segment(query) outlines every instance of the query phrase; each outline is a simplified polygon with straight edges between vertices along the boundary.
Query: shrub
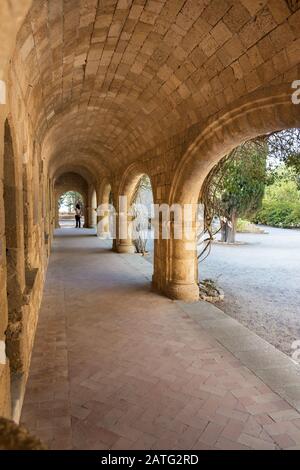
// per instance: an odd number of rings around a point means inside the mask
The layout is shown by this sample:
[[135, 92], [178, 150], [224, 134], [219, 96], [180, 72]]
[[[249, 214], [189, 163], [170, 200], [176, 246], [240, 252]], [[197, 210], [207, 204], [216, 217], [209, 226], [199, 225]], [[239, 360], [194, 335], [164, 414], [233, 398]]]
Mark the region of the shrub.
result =
[[293, 175], [289, 178], [287, 173], [283, 170], [283, 175], [284, 177], [276, 179], [274, 183], [266, 189], [261, 209], [256, 215], [253, 220], [254, 222], [277, 227], [288, 228], [296, 228], [300, 227], [300, 192]]

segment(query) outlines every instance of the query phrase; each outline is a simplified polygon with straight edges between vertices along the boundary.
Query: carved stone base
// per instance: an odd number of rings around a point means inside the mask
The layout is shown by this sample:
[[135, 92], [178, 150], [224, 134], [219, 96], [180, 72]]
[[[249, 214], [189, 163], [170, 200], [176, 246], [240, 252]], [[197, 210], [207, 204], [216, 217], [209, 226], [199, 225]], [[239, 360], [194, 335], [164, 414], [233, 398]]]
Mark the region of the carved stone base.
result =
[[121, 244], [117, 244], [116, 249], [117, 252], [120, 253], [124, 253], [131, 254], [135, 253], [135, 248], [132, 244], [126, 245]]

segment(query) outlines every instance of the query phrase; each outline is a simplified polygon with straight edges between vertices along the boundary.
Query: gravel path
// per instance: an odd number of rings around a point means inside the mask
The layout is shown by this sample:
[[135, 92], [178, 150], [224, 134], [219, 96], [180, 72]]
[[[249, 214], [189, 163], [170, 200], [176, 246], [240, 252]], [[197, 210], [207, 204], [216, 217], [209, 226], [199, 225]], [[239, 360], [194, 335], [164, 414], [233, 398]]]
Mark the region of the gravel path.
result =
[[265, 227], [269, 233], [261, 235], [253, 234], [238, 234], [237, 240], [247, 244], [233, 246], [213, 245], [211, 254], [200, 266], [200, 275], [202, 279], [207, 278], [217, 279], [219, 285], [225, 290], [225, 299], [217, 304], [217, 306], [282, 351], [289, 355], [293, 352], [291, 345], [294, 340], [300, 340], [300, 231]]

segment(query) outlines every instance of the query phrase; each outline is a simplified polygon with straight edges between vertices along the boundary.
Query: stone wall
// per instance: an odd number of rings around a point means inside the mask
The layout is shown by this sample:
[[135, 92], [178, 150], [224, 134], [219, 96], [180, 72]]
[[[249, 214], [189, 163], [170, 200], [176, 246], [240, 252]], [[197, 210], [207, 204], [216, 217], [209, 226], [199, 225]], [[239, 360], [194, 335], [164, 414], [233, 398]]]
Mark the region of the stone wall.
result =
[[9, 361], [6, 355], [6, 350], [5, 346], [8, 323], [7, 300], [6, 266], [6, 253], [5, 220], [3, 193], [3, 174], [4, 134], [5, 122], [10, 110], [8, 99], [9, 86], [8, 71], [9, 62], [14, 48], [16, 34], [31, 4], [31, 0], [20, 0], [17, 2], [11, 2], [8, 0], [3, 0], [0, 5], [1, 28], [0, 35], [0, 141], [0, 416], [12, 417], [11, 398], [11, 378]]
[[[120, 195], [130, 196], [139, 177], [144, 173], [150, 176], [155, 203], [196, 203], [205, 175], [227, 152], [243, 141], [264, 133], [300, 125], [300, 107], [291, 102], [292, 82], [300, 78], [300, 11], [298, 3], [281, 0], [258, 1], [248, 0], [188, 1], [159, 0], [155, 2], [127, 1], [98, 2], [94, 0], [74, 1], [3, 0], [0, 4], [2, 27], [0, 33], [0, 85], [7, 90], [5, 102], [0, 105], [0, 398], [0, 414], [18, 419], [22, 403], [57, 210], [57, 198], [63, 192], [71, 189], [80, 191], [86, 199], [86, 218], [89, 225], [97, 192], [97, 204], [107, 200], [111, 189], [116, 209]], [[192, 300], [197, 298], [197, 267], [194, 236], [191, 250], [186, 249], [186, 240], [155, 240], [153, 286], [173, 298]], [[5, 122], [10, 125], [13, 152], [4, 180], [4, 139]], [[121, 242], [117, 239], [113, 247], [122, 253], [132, 251], [131, 239]]]

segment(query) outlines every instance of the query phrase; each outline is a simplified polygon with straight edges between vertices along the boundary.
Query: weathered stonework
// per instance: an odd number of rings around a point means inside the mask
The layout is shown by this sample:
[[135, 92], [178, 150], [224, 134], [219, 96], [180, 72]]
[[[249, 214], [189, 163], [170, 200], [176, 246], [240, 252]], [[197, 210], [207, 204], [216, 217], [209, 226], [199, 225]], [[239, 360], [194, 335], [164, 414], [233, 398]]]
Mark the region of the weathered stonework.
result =
[[[101, 203], [109, 203], [110, 194], [117, 209], [120, 194], [131, 197], [139, 177], [145, 173], [150, 177], [155, 203], [197, 203], [202, 184], [207, 173], [226, 153], [245, 140], [272, 131], [300, 125], [300, 107], [291, 102], [292, 82], [300, 79], [300, 10], [298, 1], [208, 0], [107, 1], [85, 0], [2, 0], [0, 14], [3, 26], [0, 33], [0, 80], [5, 81], [6, 95], [5, 103], [0, 105], [0, 340], [6, 344], [5, 363], [0, 364], [0, 415], [13, 416], [17, 421], [21, 409], [53, 232], [58, 222], [58, 196], [69, 189], [80, 191], [85, 200], [87, 226], [94, 226], [97, 222], [95, 208]], [[185, 249], [187, 240], [155, 240], [153, 287], [172, 298], [193, 301], [198, 297], [195, 239], [190, 250]], [[132, 243], [117, 236], [113, 248], [121, 253], [132, 252]]]

